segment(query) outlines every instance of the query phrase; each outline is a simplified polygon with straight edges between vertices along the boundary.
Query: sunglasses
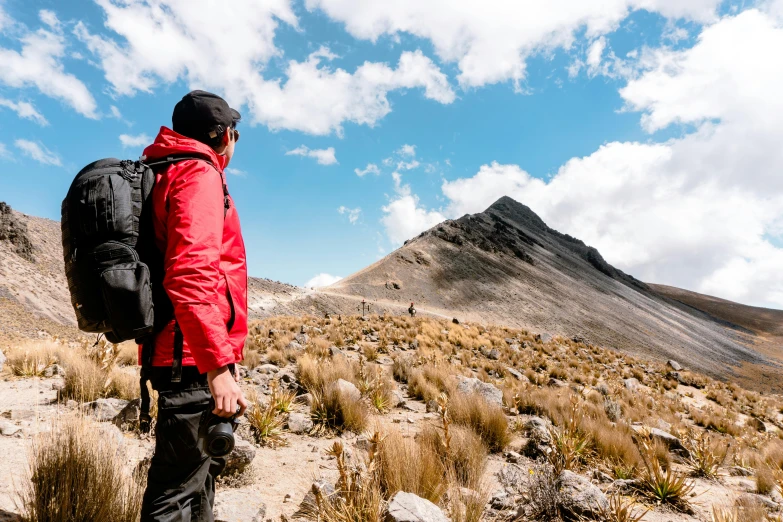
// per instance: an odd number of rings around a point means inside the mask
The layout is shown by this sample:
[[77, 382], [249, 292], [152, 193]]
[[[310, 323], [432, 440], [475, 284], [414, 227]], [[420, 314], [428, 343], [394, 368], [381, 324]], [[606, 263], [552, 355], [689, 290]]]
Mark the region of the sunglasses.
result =
[[233, 132], [233, 138], [234, 142], [238, 142], [240, 137], [240, 132], [236, 129], [231, 128], [230, 130]]

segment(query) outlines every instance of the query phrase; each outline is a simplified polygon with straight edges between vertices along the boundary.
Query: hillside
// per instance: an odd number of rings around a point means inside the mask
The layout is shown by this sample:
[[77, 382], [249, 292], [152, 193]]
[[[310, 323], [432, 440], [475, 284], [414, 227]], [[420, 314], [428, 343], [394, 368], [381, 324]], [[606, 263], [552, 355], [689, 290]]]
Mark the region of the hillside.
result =
[[371, 300], [406, 305], [412, 301], [419, 307], [473, 321], [498, 324], [587, 339], [591, 342], [654, 358], [685, 360], [689, 366], [714, 376], [752, 377], [757, 386], [776, 385], [777, 363], [767, 349], [762, 353], [752, 348], [758, 336], [747, 328], [735, 327], [704, 310], [677, 301], [609, 265], [597, 250], [572, 237], [551, 229], [531, 209], [505, 196], [484, 212], [445, 222], [421, 234], [387, 257], [326, 289], [330, 294], [361, 296]]

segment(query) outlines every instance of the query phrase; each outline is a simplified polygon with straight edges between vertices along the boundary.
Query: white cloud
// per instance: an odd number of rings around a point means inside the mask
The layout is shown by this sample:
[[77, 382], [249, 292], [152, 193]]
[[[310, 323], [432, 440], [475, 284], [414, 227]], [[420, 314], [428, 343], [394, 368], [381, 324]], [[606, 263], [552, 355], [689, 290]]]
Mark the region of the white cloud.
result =
[[354, 208], [352, 209], [341, 205], [338, 209], [338, 213], [342, 215], [347, 214], [349, 222], [352, 224], [356, 224], [357, 223], [361, 213], [361, 208]]
[[49, 28], [41, 28], [34, 32], [30, 31], [24, 32], [19, 39], [21, 51], [0, 47], [0, 83], [16, 89], [34, 87], [44, 95], [61, 100], [86, 117], [97, 118], [96, 103], [92, 95], [84, 84], [72, 74], [66, 73], [62, 60], [66, 55], [66, 42], [55, 15], [50, 11], [42, 10], [39, 14], [41, 19]]
[[579, 32], [583, 30], [588, 38], [596, 38], [615, 30], [632, 10], [646, 9], [670, 18], [685, 18], [706, 21], [714, 19], [719, 0], [610, 0], [603, 1], [561, 0], [545, 2], [521, 2], [517, 0], [494, 0], [486, 2], [471, 0], [399, 0], [392, 2], [369, 2], [365, 0], [305, 0], [308, 9], [321, 9], [332, 19], [344, 23], [347, 31], [356, 37], [376, 42], [383, 35], [397, 36], [406, 33], [430, 40], [441, 60], [457, 63], [460, 72], [458, 78], [463, 87], [474, 87], [509, 80], [519, 84], [525, 77], [526, 59], [532, 55], [558, 48], [569, 49]]
[[752, 10], [721, 20], [703, 29], [694, 47], [685, 50], [659, 49], [644, 53], [634, 76], [620, 92], [630, 110], [642, 111], [642, 125], [651, 132], [677, 123], [696, 126], [690, 134], [661, 143], [607, 143], [589, 156], [568, 160], [548, 182], [531, 176], [519, 166], [494, 163], [482, 166], [474, 176], [443, 183], [442, 190], [448, 204], [441, 210], [426, 210], [398, 176], [394, 181], [400, 197], [384, 209], [387, 234], [395, 244], [414, 236], [443, 218], [481, 211], [505, 194], [529, 206], [553, 228], [579, 238], [598, 248], [609, 262], [643, 280], [674, 285], [746, 303], [783, 308], [783, 247], [783, 178], [779, 173], [783, 158], [783, 119], [783, 101], [776, 86], [783, 84], [783, 63], [768, 59], [770, 49], [783, 49], [783, 31], [780, 22], [760, 11]]
[[298, 29], [298, 21], [288, 0], [261, 2], [254, 0], [234, 0], [231, 5], [231, 16], [215, 17], [212, 0], [96, 0], [106, 14], [105, 28], [114, 33], [111, 37], [94, 33], [83, 23], [77, 24], [75, 33], [99, 59], [107, 79], [118, 95], [131, 95], [138, 91], [151, 92], [159, 83], [170, 84], [182, 79], [192, 88], [204, 88], [223, 93], [232, 104], [249, 107], [251, 122], [264, 124], [273, 129], [287, 129], [322, 135], [342, 132], [343, 122], [373, 125], [392, 110], [386, 94], [395, 90], [421, 88], [427, 98], [449, 104], [455, 97], [447, 78], [431, 60], [419, 51], [402, 53], [395, 69], [384, 63], [365, 62], [352, 72], [322, 64], [337, 57], [323, 46], [302, 62], [292, 60], [287, 63], [283, 78], [268, 78], [263, 75], [265, 65], [273, 58], [283, 54], [274, 44], [275, 32], [280, 21]]
[[606, 47], [606, 41], [604, 37], [600, 37], [590, 45], [587, 55], [586, 62], [588, 69], [588, 75], [593, 76], [599, 72], [604, 51]]
[[416, 153], [416, 145], [404, 144], [396, 152], [398, 155], [405, 156], [415, 157]]
[[[10, 157], [7, 147], [4, 143], [0, 142], [0, 158], [6, 158]], [[0, 15], [2, 15], [2, 12], [0, 12]]]
[[420, 165], [419, 161], [418, 161], [414, 159], [412, 161], [406, 162], [404, 161], [398, 162], [397, 166], [397, 170], [401, 170], [403, 171], [408, 170], [412, 170], [418, 168]]
[[230, 167], [225, 168], [225, 172], [231, 175], [242, 177], [243, 177], [247, 176], [247, 172], [242, 170]]
[[43, 126], [47, 126], [49, 123], [43, 115], [39, 113], [35, 107], [31, 103], [23, 101], [16, 102], [4, 98], [0, 98], [0, 107], [5, 107], [10, 109], [17, 113], [17, 115], [21, 118], [29, 119]]
[[380, 175], [380, 170], [376, 164], [370, 163], [363, 169], [358, 169], [360, 168], [353, 169], [357, 176], [362, 177], [368, 174]]
[[58, 155], [50, 150], [40, 143], [22, 139], [16, 139], [15, 145], [22, 153], [40, 163], [45, 165], [62, 166], [62, 162]]
[[339, 276], [330, 275], [326, 273], [320, 273], [315, 276], [306, 282], [304, 286], [310, 288], [316, 288], [329, 286], [337, 282], [343, 278]]
[[120, 120], [124, 119], [123, 118], [122, 114], [118, 107], [117, 107], [113, 105], [110, 108], [110, 113], [113, 118]]
[[135, 135], [122, 134], [118, 137], [124, 147], [143, 147], [148, 145], [152, 143], [152, 139], [146, 134], [142, 133], [143, 134]]
[[430, 211], [421, 206], [416, 195], [408, 193], [404, 193], [382, 208], [385, 215], [381, 218], [387, 236], [394, 244], [399, 245], [405, 241], [414, 237], [421, 232], [447, 219], [444, 215], [437, 211]]
[[310, 149], [303, 145], [292, 150], [286, 152], [286, 155], [295, 155], [312, 158], [316, 159], [317, 163], [323, 165], [330, 165], [337, 164], [338, 162], [335, 156], [335, 150], [333, 146], [326, 149]]

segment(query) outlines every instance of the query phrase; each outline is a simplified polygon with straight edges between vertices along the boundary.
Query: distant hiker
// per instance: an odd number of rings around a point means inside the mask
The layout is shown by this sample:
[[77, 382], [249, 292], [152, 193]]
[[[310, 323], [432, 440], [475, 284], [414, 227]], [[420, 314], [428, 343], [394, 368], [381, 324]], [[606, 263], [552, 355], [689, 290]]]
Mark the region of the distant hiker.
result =
[[173, 317], [144, 349], [141, 358], [151, 361], [150, 381], [159, 394], [155, 452], [152, 458], [142, 508], [141, 521], [212, 522], [216, 477], [225, 467], [225, 459], [208, 457], [199, 438], [199, 428], [204, 412], [212, 406], [214, 415], [227, 418], [244, 413], [247, 403], [235, 378], [234, 364], [243, 360], [243, 348], [247, 332], [247, 273], [246, 254], [237, 211], [227, 190], [224, 170], [233, 157], [239, 132], [235, 129], [241, 115], [217, 95], [202, 91], [193, 91], [182, 98], [173, 109], [172, 128], [162, 127], [153, 144], [143, 150], [147, 162], [178, 156], [193, 158], [176, 162], [157, 172], [152, 195], [152, 218], [156, 243], [163, 256], [163, 286], [173, 306]]
[[412, 318], [415, 317], [416, 314], [416, 310], [412, 301], [411, 304], [409, 308], [408, 307], [408, 312]]

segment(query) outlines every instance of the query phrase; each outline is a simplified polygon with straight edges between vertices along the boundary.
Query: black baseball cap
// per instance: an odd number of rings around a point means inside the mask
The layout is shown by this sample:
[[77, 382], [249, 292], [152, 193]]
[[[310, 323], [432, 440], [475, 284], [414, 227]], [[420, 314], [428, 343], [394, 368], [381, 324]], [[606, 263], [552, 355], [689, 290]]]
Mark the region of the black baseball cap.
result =
[[173, 130], [178, 133], [205, 143], [213, 141], [224, 133], [227, 128], [232, 127], [241, 119], [240, 113], [229, 106], [227, 102], [218, 95], [201, 90], [194, 90], [185, 95], [175, 106], [172, 117]]

